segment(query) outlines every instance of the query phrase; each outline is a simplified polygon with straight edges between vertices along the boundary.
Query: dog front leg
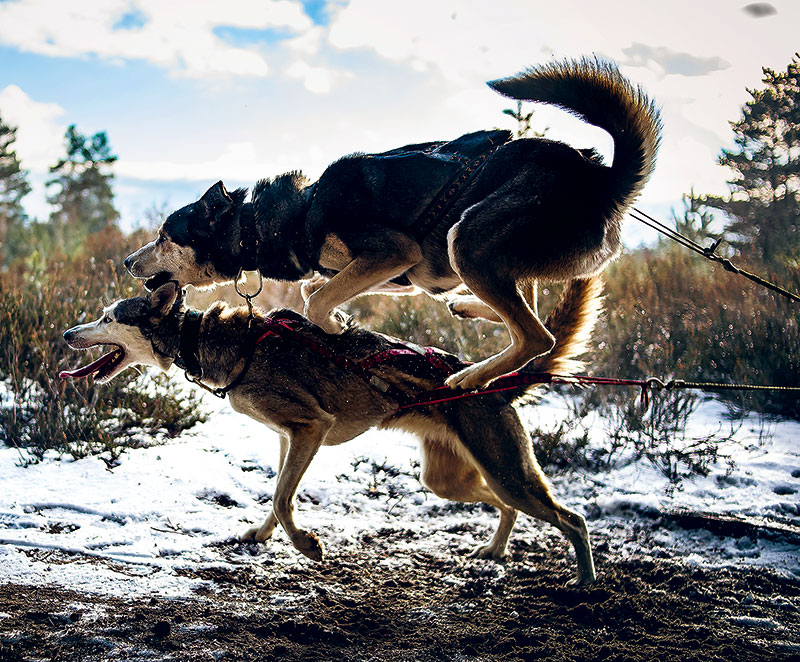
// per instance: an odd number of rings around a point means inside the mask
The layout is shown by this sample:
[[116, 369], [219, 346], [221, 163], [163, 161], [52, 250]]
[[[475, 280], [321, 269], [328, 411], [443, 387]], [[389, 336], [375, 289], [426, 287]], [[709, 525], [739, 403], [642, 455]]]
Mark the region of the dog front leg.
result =
[[318, 561], [323, 558], [323, 548], [316, 535], [297, 527], [293, 519], [294, 498], [299, 482], [324, 439], [333, 422], [332, 417], [327, 420], [322, 418], [294, 426], [289, 442], [285, 460], [279, 475], [273, 501], [273, 512], [295, 547], [302, 553], [313, 560]]
[[[239, 540], [246, 541], [264, 542], [271, 537], [277, 525], [278, 521], [273, 508], [270, 512], [264, 523], [259, 527], [254, 527], [245, 532]], [[280, 438], [280, 451], [278, 467], [278, 477], [281, 474], [285, 460], [289, 444], [289, 439], [287, 435], [281, 433]]]
[[401, 233], [395, 232], [387, 232], [375, 239], [377, 246], [357, 256], [327, 282], [320, 284], [318, 280], [314, 285], [315, 291], [310, 292], [305, 304], [304, 315], [328, 333], [337, 334], [342, 332], [343, 326], [331, 316], [334, 308], [361, 294], [378, 287], [412, 267], [422, 259], [421, 250], [417, 242]]
[[[361, 295], [382, 294], [386, 294], [396, 296], [410, 296], [417, 295], [422, 291], [414, 285], [400, 285], [389, 281], [361, 293]], [[316, 274], [309, 279], [302, 281], [301, 286], [301, 295], [304, 302], [315, 292], [328, 282], [327, 278], [319, 274]]]
[[497, 278], [493, 280], [476, 278], [470, 269], [463, 268], [460, 273], [464, 282], [487, 307], [506, 325], [511, 337], [511, 344], [499, 353], [459, 371], [447, 378], [446, 384], [452, 388], [472, 389], [482, 387], [498, 377], [518, 369], [537, 356], [550, 351], [554, 345], [555, 339], [531, 308], [529, 300], [535, 305], [535, 298], [530, 294], [520, 292], [516, 284], [508, 279]]

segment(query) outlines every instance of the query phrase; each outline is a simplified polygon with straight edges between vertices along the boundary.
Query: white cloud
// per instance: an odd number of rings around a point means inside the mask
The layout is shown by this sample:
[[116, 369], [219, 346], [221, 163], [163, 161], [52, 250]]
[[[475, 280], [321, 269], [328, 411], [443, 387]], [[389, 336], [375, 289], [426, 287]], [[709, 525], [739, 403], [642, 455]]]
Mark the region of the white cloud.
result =
[[17, 128], [17, 139], [13, 145], [23, 168], [30, 171], [28, 180], [32, 188], [31, 192], [24, 200], [25, 207], [29, 216], [41, 219], [46, 219], [50, 211], [45, 183], [49, 177], [49, 169], [65, 152], [64, 137], [66, 125], [62, 118], [66, 111], [57, 103], [35, 101], [17, 85], [9, 85], [0, 91], [0, 116], [6, 124]]
[[[368, 0], [354, 0], [333, 16], [329, 36], [330, 44], [338, 49], [369, 49], [384, 59], [402, 63], [432, 79], [438, 79], [449, 98], [469, 98], [468, 90], [480, 88], [484, 80], [510, 74], [527, 66], [555, 58], [595, 55], [617, 59], [626, 75], [643, 86], [662, 107], [667, 130], [655, 176], [644, 195], [661, 200], [676, 200], [693, 185], [712, 191], [724, 191], [727, 172], [716, 164], [720, 148], [731, 143], [730, 121], [738, 118], [741, 107], [749, 98], [745, 89], [761, 86], [761, 65], [783, 70], [796, 51], [796, 26], [800, 20], [800, 5], [790, 0], [772, 2], [778, 13], [755, 20], [739, 5], [723, 0], [677, 0], [663, 4], [626, 0], [610, 3], [590, 3], [583, 0], [499, 0], [490, 4], [480, 0], [389, 0], [379, 3]], [[566, 138], [573, 144], [586, 144], [588, 133], [550, 114], [551, 137]]]
[[324, 35], [324, 31], [321, 27], [315, 26], [315, 27], [305, 31], [296, 37], [291, 39], [287, 39], [284, 43], [286, 47], [299, 54], [307, 56], [312, 56], [317, 54], [320, 50], [322, 39]]
[[336, 70], [331, 68], [315, 66], [310, 65], [304, 61], [298, 60], [287, 68], [286, 73], [290, 78], [302, 80], [305, 87], [308, 91], [317, 94], [326, 94], [330, 92], [335, 84], [339, 81], [346, 78], [353, 78], [350, 72]]
[[134, 161], [122, 159], [115, 163], [114, 170], [118, 177], [155, 181], [175, 181], [179, 180], [198, 181], [209, 181], [215, 179], [242, 181], [255, 181], [266, 174], [273, 174], [278, 171], [276, 161], [260, 161], [254, 143], [247, 141], [229, 143], [218, 157], [203, 161], [184, 162], [176, 161]]
[[82, 0], [78, 2], [53, 2], [49, 0], [20, 0], [0, 4], [0, 42], [27, 51], [51, 56], [79, 57], [91, 54], [110, 59], [143, 59], [190, 78], [219, 74], [249, 76], [266, 76], [269, 70], [266, 59], [256, 49], [236, 47], [226, 43], [213, 32], [216, 27], [227, 27], [260, 30], [278, 27], [300, 32], [310, 29], [313, 25], [298, 3], [287, 0], [241, 0], [221, 3], [215, 0]]
[[0, 116], [6, 124], [17, 128], [17, 137], [14, 148], [24, 168], [44, 174], [64, 153], [64, 136], [67, 125], [60, 119], [66, 112], [61, 106], [55, 103], [39, 102], [32, 99], [17, 85], [9, 85], [0, 91]]
[[533, 3], [523, 2], [488, 3], [476, 0], [455, 1], [437, 0], [404, 0], [400, 2], [374, 2], [370, 0], [354, 0], [334, 16], [329, 35], [330, 44], [341, 49], [367, 48], [373, 50], [381, 56], [394, 61], [407, 61], [416, 71], [425, 71], [429, 66], [439, 70], [445, 78], [460, 82], [511, 73], [532, 62], [541, 39], [537, 32]]

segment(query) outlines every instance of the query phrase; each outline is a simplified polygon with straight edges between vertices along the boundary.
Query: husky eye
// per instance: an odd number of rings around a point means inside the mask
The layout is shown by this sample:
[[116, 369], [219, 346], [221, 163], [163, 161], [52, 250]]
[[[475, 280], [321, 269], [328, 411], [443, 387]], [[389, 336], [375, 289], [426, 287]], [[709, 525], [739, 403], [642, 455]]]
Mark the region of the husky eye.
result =
[[156, 246], [160, 246], [166, 243], [167, 239], [165, 235], [161, 234], [158, 235], [156, 242]]
[[108, 324], [112, 322], [111, 316], [105, 315], [102, 320], [103, 323]]

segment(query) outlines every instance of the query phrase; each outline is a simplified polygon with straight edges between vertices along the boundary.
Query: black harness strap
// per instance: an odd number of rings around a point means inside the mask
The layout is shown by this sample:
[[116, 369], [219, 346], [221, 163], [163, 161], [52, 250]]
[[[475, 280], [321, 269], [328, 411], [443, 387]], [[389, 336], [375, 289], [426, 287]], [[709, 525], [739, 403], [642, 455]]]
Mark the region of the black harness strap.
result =
[[175, 365], [184, 370], [187, 380], [199, 386], [220, 398], [224, 398], [228, 392], [239, 384], [249, 369], [254, 355], [257, 342], [253, 333], [248, 333], [246, 337], [246, 343], [242, 353], [244, 364], [233, 380], [224, 387], [215, 388], [207, 386], [202, 380], [203, 374], [198, 354], [200, 330], [203, 316], [202, 311], [190, 310], [185, 313], [180, 332], [179, 349], [174, 361]]
[[244, 363], [234, 379], [223, 387], [213, 388], [202, 382], [202, 368], [199, 362], [198, 353], [199, 334], [203, 313], [191, 310], [185, 314], [181, 329], [178, 354], [175, 359], [175, 365], [184, 370], [187, 379], [220, 398], [224, 398], [230, 391], [240, 384], [251, 366], [257, 345], [270, 337], [279, 337], [297, 342], [342, 368], [358, 376], [371, 387], [395, 401], [400, 405], [408, 405], [414, 398], [372, 372], [373, 367], [394, 357], [404, 355], [422, 356], [432, 365], [447, 375], [453, 371], [437, 356], [435, 350], [395, 341], [391, 348], [372, 355], [361, 361], [357, 361], [336, 352], [329, 346], [294, 328], [298, 319], [265, 317], [261, 322], [266, 324], [268, 330], [257, 336], [248, 330], [241, 356]]
[[411, 230], [417, 240], [421, 241], [433, 231], [445, 220], [458, 198], [458, 194], [470, 183], [472, 182], [491, 156], [506, 143], [502, 142], [494, 145], [474, 159], [468, 162], [460, 172], [456, 174], [450, 182], [440, 190], [416, 222], [412, 225]]
[[239, 259], [239, 264], [242, 269], [246, 271], [256, 270], [258, 266], [259, 241], [256, 229], [254, 208], [252, 203], [244, 203], [241, 208], [239, 217], [240, 233], [240, 239], [239, 246], [240, 250]]
[[203, 315], [202, 311], [190, 310], [185, 313], [181, 326], [178, 353], [175, 359], [175, 365], [184, 370], [187, 374], [198, 378], [202, 378], [202, 371], [199, 360], [198, 351], [200, 327]]

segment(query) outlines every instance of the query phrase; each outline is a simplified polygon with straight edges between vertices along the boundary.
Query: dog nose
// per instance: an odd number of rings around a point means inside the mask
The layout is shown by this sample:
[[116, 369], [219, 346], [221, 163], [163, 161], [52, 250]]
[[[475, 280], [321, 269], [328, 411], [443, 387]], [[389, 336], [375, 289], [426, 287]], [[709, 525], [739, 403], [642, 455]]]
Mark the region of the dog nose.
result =
[[66, 342], [69, 343], [74, 335], [74, 333], [73, 329], [69, 329], [63, 333], [63, 337]]
[[134, 262], [132, 258], [133, 258], [133, 254], [130, 254], [124, 261], [124, 265], [126, 269], [130, 272], [132, 268]]

